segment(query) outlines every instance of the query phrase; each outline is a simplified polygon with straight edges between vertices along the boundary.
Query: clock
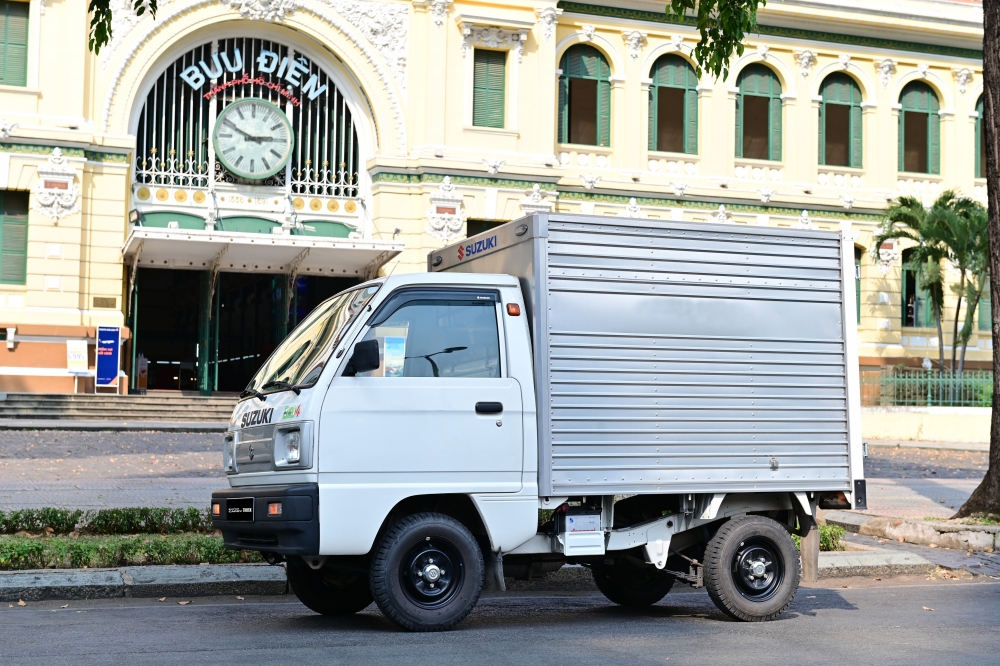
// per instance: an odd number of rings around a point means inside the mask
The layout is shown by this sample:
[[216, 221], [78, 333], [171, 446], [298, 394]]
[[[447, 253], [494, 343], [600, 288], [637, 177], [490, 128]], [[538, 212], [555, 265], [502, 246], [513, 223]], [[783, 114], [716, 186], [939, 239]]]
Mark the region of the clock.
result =
[[274, 175], [283, 169], [291, 158], [293, 143], [293, 130], [290, 121], [280, 108], [264, 100], [256, 98], [245, 98], [226, 106], [217, 117], [213, 134], [216, 157], [230, 172], [241, 178], [251, 180], [262, 180]]

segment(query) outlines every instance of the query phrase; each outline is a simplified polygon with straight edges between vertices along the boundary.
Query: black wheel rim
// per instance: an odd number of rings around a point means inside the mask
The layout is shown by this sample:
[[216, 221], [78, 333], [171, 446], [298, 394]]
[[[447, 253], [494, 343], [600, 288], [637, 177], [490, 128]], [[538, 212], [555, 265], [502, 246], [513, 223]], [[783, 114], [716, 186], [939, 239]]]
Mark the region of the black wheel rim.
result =
[[400, 570], [400, 582], [405, 595], [413, 603], [421, 608], [430, 609], [442, 607], [451, 601], [461, 588], [464, 577], [464, 564], [458, 550], [445, 539], [433, 538], [425, 538], [412, 546], [406, 553], [401, 561]]
[[741, 542], [733, 557], [731, 571], [739, 592], [744, 598], [756, 602], [766, 601], [776, 594], [784, 578], [785, 566], [779, 550], [775, 543], [764, 537], [752, 537]]

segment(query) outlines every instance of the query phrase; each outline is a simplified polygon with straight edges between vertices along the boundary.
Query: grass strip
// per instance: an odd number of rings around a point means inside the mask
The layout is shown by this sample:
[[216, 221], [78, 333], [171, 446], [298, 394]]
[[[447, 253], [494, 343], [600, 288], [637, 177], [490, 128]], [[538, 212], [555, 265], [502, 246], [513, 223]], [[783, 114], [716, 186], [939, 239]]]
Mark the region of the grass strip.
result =
[[13, 570], [59, 568], [105, 568], [131, 565], [263, 562], [258, 552], [229, 550], [225, 548], [222, 537], [195, 533], [180, 533], [167, 535], [54, 536], [0, 536], [0, 570]]
[[167, 534], [187, 532], [208, 533], [212, 531], [210, 511], [193, 507], [176, 508], [128, 507], [85, 511], [53, 508], [27, 509], [0, 513], [0, 534], [16, 534], [20, 532], [44, 532], [58, 534], [80, 533], [98, 535], [125, 534]]
[[[820, 541], [820, 552], [842, 551], [846, 549], [842, 541], [845, 531], [843, 527], [836, 525], [819, 525]], [[797, 547], [801, 549], [801, 538], [793, 533], [792, 537]]]

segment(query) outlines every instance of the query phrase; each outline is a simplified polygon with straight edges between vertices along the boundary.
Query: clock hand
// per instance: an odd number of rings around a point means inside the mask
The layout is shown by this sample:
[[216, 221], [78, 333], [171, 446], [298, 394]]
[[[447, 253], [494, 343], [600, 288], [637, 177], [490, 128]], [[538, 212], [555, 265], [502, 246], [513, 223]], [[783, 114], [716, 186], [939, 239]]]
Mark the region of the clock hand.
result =
[[241, 134], [247, 139], [251, 141], [259, 142], [258, 138], [251, 135], [241, 129], [236, 125], [232, 122], [227, 119], [223, 120], [223, 125], [228, 126]]

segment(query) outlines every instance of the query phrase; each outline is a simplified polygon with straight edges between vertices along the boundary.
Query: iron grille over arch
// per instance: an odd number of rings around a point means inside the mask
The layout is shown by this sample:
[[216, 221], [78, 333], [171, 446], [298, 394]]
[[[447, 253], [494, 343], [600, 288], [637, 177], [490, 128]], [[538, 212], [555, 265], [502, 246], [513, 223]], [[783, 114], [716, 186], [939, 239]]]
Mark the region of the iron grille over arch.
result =
[[[349, 104], [332, 78], [317, 64], [285, 43], [261, 38], [237, 37], [210, 41], [190, 49], [165, 68], [148, 93], [137, 124], [136, 184], [208, 189], [209, 182], [256, 185], [284, 190], [285, 194], [349, 198], [360, 197], [360, 161], [358, 132]], [[261, 98], [280, 107], [292, 123], [295, 141], [288, 167], [265, 181], [243, 181], [216, 162], [210, 141], [217, 116], [228, 105], [245, 98]]]

